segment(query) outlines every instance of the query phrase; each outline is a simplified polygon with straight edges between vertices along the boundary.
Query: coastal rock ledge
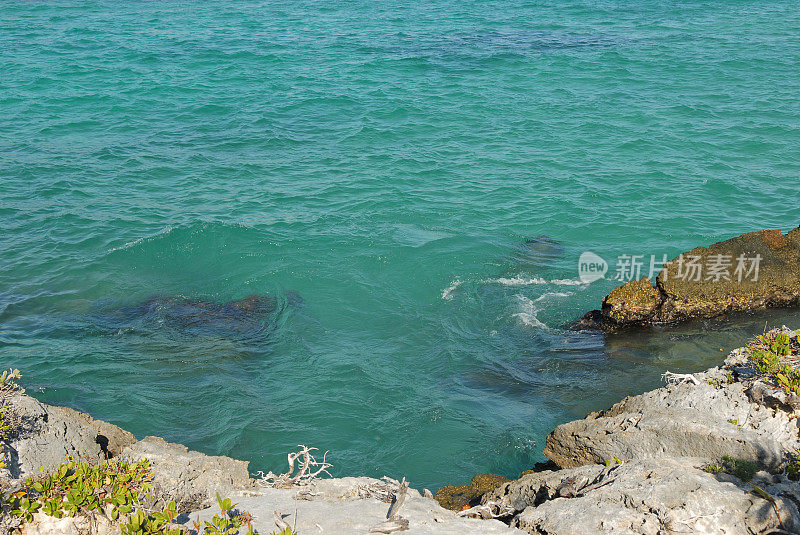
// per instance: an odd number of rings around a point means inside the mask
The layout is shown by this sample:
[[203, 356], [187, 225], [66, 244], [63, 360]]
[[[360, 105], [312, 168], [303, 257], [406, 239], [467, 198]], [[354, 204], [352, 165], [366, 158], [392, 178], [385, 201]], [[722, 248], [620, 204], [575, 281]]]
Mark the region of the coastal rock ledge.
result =
[[[154, 437], [139, 440], [119, 428], [73, 411], [46, 405], [17, 390], [0, 393], [9, 429], [2, 434], [4, 468], [0, 470], [0, 490], [8, 494], [22, 487], [22, 477], [54, 469], [67, 455], [95, 462], [109, 457], [150, 463], [157, 502], [148, 507], [161, 507], [169, 500], [176, 501], [178, 516], [172, 526], [181, 533], [194, 533], [192, 519], [211, 520], [216, 511], [216, 493], [231, 498], [262, 535], [279, 531], [280, 521], [296, 527], [298, 535], [408, 532], [412, 534], [504, 534], [521, 533], [556, 535], [629, 534], [660, 535], [687, 533], [742, 535], [800, 534], [800, 369], [800, 338], [797, 332], [784, 328], [772, 331], [733, 352], [717, 367], [696, 374], [664, 374], [667, 386], [623, 400], [608, 409], [557, 427], [548, 437], [544, 453], [550, 460], [512, 481], [482, 476], [472, 487], [488, 487], [480, 498], [467, 497], [472, 507], [458, 513], [441, 507], [426, 489], [420, 492], [390, 478], [379, 480], [363, 477], [287, 479], [283, 476], [250, 477], [247, 462], [205, 455]], [[105, 516], [53, 518], [38, 512], [26, 523], [14, 518], [0, 504], [0, 534], [120, 534], [120, 525]]]
[[648, 277], [628, 282], [615, 288], [604, 298], [601, 309], [588, 312], [575, 327], [615, 331], [629, 327], [663, 323], [675, 323], [696, 318], [710, 318], [729, 313], [777, 307], [796, 307], [800, 305], [800, 227], [783, 234], [780, 230], [763, 230], [749, 233], [704, 247], [698, 247], [684, 253], [664, 264], [653, 285]]

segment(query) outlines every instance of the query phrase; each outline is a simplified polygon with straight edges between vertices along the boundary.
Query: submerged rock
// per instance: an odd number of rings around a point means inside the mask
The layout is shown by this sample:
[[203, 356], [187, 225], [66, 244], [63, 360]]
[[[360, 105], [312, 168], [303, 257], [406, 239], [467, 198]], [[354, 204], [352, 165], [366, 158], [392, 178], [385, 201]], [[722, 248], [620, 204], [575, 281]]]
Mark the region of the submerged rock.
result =
[[631, 326], [678, 322], [696, 318], [710, 318], [729, 313], [775, 307], [800, 307], [800, 226], [784, 235], [780, 230], [765, 230], [749, 233], [705, 247], [699, 247], [686, 252], [665, 264], [653, 285], [648, 277], [627, 283], [612, 290], [604, 300], [601, 309], [587, 313], [576, 326], [612, 331]]
[[[96, 326], [114, 333], [120, 332], [161, 330], [179, 336], [216, 335], [242, 337], [257, 336], [269, 331], [281, 309], [281, 303], [277, 297], [260, 295], [251, 295], [244, 298], [224, 302], [173, 296], [162, 296], [152, 297], [139, 304], [122, 306], [92, 314], [92, 323]], [[286, 294], [286, 303], [297, 304], [303, 302], [297, 294], [290, 292]]]

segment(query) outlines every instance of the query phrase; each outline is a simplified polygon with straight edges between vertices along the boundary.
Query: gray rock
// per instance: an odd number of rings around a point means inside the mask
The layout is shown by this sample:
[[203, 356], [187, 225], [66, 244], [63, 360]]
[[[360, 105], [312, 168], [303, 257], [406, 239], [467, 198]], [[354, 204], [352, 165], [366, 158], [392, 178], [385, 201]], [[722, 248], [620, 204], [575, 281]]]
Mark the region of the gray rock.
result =
[[[586, 419], [570, 422], [557, 427], [547, 438], [544, 454], [562, 468], [613, 461], [615, 457], [622, 460], [679, 457], [693, 457], [715, 462], [725, 455], [753, 461], [765, 468], [778, 469], [786, 455], [800, 447], [797, 422], [789, 412], [780, 411], [752, 401], [746, 392], [750, 387], [744, 382], [726, 383], [726, 375], [720, 368], [695, 375], [701, 384], [696, 385], [688, 383], [667, 386], [638, 396], [627, 398], [604, 412], [590, 414]], [[715, 385], [707, 384], [714, 379]]]
[[154, 478], [153, 482], [159, 495], [155, 505], [162, 506], [171, 500], [176, 501], [179, 513], [207, 507], [216, 502], [216, 492], [224, 496], [253, 487], [253, 481], [249, 478], [248, 462], [221, 456], [211, 456], [189, 450], [186, 446], [170, 443], [159, 437], [148, 437], [124, 449], [120, 458], [134, 462], [146, 457], [150, 462]]
[[135, 443], [136, 439], [133, 434], [117, 426], [104, 421], [95, 419], [89, 415], [67, 407], [54, 406], [49, 408], [51, 412], [61, 413], [62, 417], [66, 419], [73, 419], [82, 422], [96, 430], [97, 434], [96, 440], [100, 446], [109, 457], [114, 457], [120, 454], [125, 447]]
[[[254, 516], [254, 527], [261, 533], [269, 534], [275, 532], [274, 512], [278, 511], [289, 525], [302, 534], [347, 535], [368, 533], [370, 528], [386, 520], [389, 504], [375, 497], [363, 496], [363, 487], [383, 484], [376, 479], [347, 477], [343, 478], [317, 480], [311, 486], [294, 489], [263, 488], [235, 501], [239, 511], [245, 511]], [[410, 488], [398, 514], [409, 521], [409, 530], [396, 533], [412, 535], [488, 535], [497, 534], [510, 535], [523, 533], [497, 520], [481, 520], [458, 517], [454, 512], [442, 508], [435, 500], [423, 497], [418, 491]], [[188, 515], [193, 520], [197, 515], [202, 520], [206, 520], [219, 511], [215, 507]]]
[[775, 504], [751, 492], [751, 488], [732, 478], [737, 483], [720, 481], [717, 477], [698, 469], [698, 461], [690, 459], [638, 460], [608, 467], [592, 465], [552, 472], [530, 474], [504, 485], [483, 497], [483, 502], [496, 501], [514, 508], [512, 525], [532, 534], [580, 535], [602, 533], [659, 535], [670, 533], [718, 533], [747, 535], [783, 529], [792, 534], [800, 531], [800, 514], [797, 497], [800, 492], [800, 485], [786, 481], [764, 488], [775, 500]]
[[66, 457], [96, 461], [105, 460], [105, 455], [98, 440], [97, 428], [87, 424], [85, 419], [76, 417], [71, 413], [40, 403], [35, 398], [19, 393], [6, 399], [8, 410], [17, 423], [5, 446], [7, 469], [11, 478], [22, 478], [40, 473], [40, 469], [48, 471], [63, 463]]

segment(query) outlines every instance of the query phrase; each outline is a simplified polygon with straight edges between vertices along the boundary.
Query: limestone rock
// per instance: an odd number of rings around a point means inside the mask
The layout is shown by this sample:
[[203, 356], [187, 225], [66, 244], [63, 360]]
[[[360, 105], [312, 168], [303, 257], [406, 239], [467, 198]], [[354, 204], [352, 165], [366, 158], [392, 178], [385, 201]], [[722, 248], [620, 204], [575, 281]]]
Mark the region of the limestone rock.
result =
[[[248, 493], [245, 497], [235, 499], [238, 503], [237, 509], [250, 513], [254, 518], [253, 526], [260, 533], [268, 534], [275, 531], [274, 512], [278, 511], [286, 522], [301, 534], [348, 535], [369, 533], [369, 529], [386, 520], [390, 504], [376, 496], [365, 496], [362, 491], [366, 487], [383, 486], [381, 481], [363, 477], [357, 478], [319, 479], [306, 487], [291, 489], [262, 488]], [[396, 532], [405, 535], [511, 535], [524, 533], [496, 520], [482, 520], [458, 517], [454, 512], [445, 509], [432, 499], [423, 497], [417, 490], [409, 489], [399, 514], [409, 522], [409, 530]], [[207, 520], [216, 512], [216, 506], [199, 512], [200, 520]], [[194, 519], [197, 513], [190, 513], [189, 517]]]
[[554, 472], [530, 474], [500, 487], [484, 497], [484, 501], [496, 501], [510, 506], [515, 510], [512, 525], [532, 534], [578, 535], [604, 533], [659, 535], [663, 533], [749, 534], [770, 532], [780, 529], [793, 534], [800, 529], [800, 514], [796, 500], [800, 485], [784, 480], [764, 486], [764, 490], [775, 499], [775, 504], [751, 492], [752, 488], [733, 478], [720, 478], [700, 470], [691, 459], [669, 459], [660, 461], [638, 460], [608, 467], [590, 465]]
[[87, 424], [83, 418], [76, 418], [72, 414], [44, 404], [29, 396], [20, 393], [6, 399], [8, 410], [18, 422], [5, 447], [6, 461], [11, 478], [22, 478], [40, 473], [40, 468], [48, 471], [63, 463], [66, 457], [80, 458], [99, 461], [106, 458], [98, 440], [98, 432], [96, 428]]
[[786, 455], [800, 447], [797, 419], [793, 419], [791, 413], [774, 409], [752, 401], [747, 393], [747, 383], [740, 382], [726, 383], [726, 373], [719, 369], [696, 375], [700, 384], [686, 383], [668, 386], [626, 399], [603, 412], [559, 426], [548, 436], [544, 454], [561, 467], [572, 467], [615, 460], [679, 457], [696, 457], [715, 463], [724, 455], [753, 461], [766, 468], [777, 469]]
[[54, 412], [60, 412], [65, 419], [71, 418], [83, 422], [97, 431], [97, 442], [109, 457], [114, 457], [120, 454], [125, 447], [136, 442], [135, 436], [131, 433], [117, 426], [104, 421], [95, 419], [89, 415], [67, 407], [54, 406], [49, 409]]
[[47, 516], [41, 513], [34, 514], [34, 521], [23, 525], [24, 535], [118, 535], [122, 532], [119, 527], [112, 524], [105, 516], [97, 515], [90, 517], [85, 516], [57, 518]]
[[616, 323], [622, 324], [643, 323], [651, 321], [661, 303], [661, 294], [651, 283], [650, 278], [644, 277], [639, 280], [629, 282], [612, 290], [603, 302], [602, 313], [610, 320]]
[[166, 442], [163, 438], [150, 436], [124, 449], [121, 458], [126, 460], [135, 461], [145, 458], [150, 461], [154, 478], [153, 482], [161, 496], [155, 505], [162, 506], [170, 500], [175, 500], [179, 512], [207, 507], [215, 502], [216, 492], [223, 496], [254, 487], [249, 475], [248, 462], [221, 456], [211, 456], [190, 450], [186, 446]]

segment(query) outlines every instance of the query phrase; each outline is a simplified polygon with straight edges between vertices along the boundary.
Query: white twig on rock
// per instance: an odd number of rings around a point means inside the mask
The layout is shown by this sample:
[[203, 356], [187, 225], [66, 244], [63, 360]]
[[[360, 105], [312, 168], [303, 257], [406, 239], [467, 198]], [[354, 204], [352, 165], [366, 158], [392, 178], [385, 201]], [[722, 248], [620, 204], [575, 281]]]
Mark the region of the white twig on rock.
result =
[[494, 501], [489, 501], [484, 504], [472, 507], [468, 509], [456, 513], [456, 516], [463, 517], [478, 518], [487, 520], [510, 516], [514, 514], [514, 509], [507, 505]]
[[699, 385], [700, 381], [692, 374], [683, 374], [667, 371], [660, 376], [667, 384], [672, 385], [677, 385], [687, 383], [691, 383], [695, 385]]
[[290, 527], [287, 522], [283, 521], [283, 516], [276, 509], [274, 512], [274, 522], [280, 532], [284, 531]]
[[[322, 462], [318, 462], [312, 454], [318, 448], [310, 448], [304, 445], [298, 445], [301, 449], [296, 452], [289, 453], [287, 457], [289, 466], [289, 470], [285, 473], [277, 475], [270, 471], [265, 474], [261, 470], [257, 474], [259, 477], [258, 482], [261, 486], [279, 488], [290, 488], [307, 484], [322, 473], [330, 475], [327, 469], [333, 466], [326, 461], [327, 451], [323, 454]], [[299, 465], [298, 472], [294, 474], [296, 461]]]

